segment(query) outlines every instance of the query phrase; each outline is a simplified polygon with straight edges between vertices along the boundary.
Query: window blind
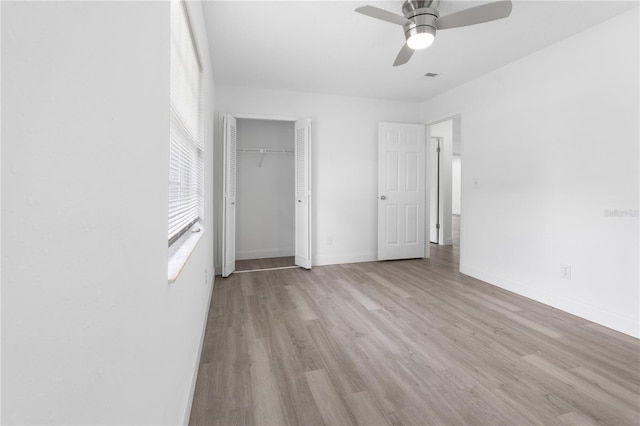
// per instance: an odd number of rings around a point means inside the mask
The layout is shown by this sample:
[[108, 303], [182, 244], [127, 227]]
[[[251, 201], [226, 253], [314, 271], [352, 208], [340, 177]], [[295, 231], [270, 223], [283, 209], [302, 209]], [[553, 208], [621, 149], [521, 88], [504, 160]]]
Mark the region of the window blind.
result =
[[201, 76], [201, 67], [186, 8], [184, 1], [171, 1], [170, 96], [170, 146], [168, 220], [168, 237], [170, 245], [193, 225], [202, 216], [203, 146], [202, 138], [200, 86]]

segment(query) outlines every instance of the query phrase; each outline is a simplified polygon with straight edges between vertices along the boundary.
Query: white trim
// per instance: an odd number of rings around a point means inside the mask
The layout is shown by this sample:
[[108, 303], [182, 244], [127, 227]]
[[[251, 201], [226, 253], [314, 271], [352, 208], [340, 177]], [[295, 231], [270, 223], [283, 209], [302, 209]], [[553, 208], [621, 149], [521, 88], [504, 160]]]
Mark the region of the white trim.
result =
[[237, 119], [250, 119], [255, 120], [278, 121], [286, 121], [295, 122], [301, 119], [299, 118], [287, 116], [276, 116], [270, 115], [252, 114], [232, 113], [231, 115]]
[[295, 265], [293, 266], [273, 267], [268, 268], [256, 269], [244, 270], [238, 271], [234, 271], [234, 274], [243, 273], [258, 272], [267, 271], [280, 270], [291, 269], [295, 269], [302, 268], [302, 267]]
[[640, 338], [640, 332], [637, 321], [631, 318], [623, 317], [613, 312], [604, 311], [596, 307], [577, 300], [548, 293], [530, 285], [514, 281], [504, 276], [490, 272], [464, 264], [460, 264], [460, 272], [509, 291], [571, 314], [631, 336], [636, 338]]

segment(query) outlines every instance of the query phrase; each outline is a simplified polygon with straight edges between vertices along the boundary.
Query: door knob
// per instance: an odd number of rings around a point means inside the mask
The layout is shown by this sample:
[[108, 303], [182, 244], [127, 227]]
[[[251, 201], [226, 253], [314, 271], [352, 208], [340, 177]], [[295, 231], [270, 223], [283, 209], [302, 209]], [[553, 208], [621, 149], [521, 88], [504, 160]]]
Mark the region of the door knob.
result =
[[380, 197], [381, 200], [386, 200], [386, 196], [383, 195], [381, 196]]

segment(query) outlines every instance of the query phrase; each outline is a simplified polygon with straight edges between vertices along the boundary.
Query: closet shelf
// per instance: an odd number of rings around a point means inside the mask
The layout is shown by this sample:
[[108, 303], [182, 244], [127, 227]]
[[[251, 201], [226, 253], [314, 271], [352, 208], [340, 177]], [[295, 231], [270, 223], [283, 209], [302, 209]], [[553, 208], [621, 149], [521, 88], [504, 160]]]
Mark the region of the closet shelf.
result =
[[257, 153], [261, 154], [258, 163], [258, 167], [261, 168], [263, 163], [265, 153], [266, 154], [277, 154], [290, 153], [294, 153], [294, 150], [290, 149], [284, 149], [262, 148], [237, 148], [235, 152], [242, 153]]
[[295, 151], [291, 149], [283, 149], [261, 148], [237, 148], [236, 152], [245, 153], [259, 153], [263, 154], [270, 153], [292, 153]]

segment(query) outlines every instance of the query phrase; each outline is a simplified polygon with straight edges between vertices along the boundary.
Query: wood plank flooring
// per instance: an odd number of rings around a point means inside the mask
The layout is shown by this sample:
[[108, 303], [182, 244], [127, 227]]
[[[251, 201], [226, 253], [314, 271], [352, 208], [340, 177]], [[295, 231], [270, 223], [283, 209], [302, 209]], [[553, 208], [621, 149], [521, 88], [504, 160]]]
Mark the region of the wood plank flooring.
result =
[[309, 271], [297, 269], [235, 274], [226, 279], [216, 278], [190, 421], [192, 425], [526, 425], [531, 424], [560, 425], [638, 425], [640, 421], [640, 344], [637, 340], [458, 273], [456, 247], [432, 246], [433, 259], [365, 263], [316, 267]]

